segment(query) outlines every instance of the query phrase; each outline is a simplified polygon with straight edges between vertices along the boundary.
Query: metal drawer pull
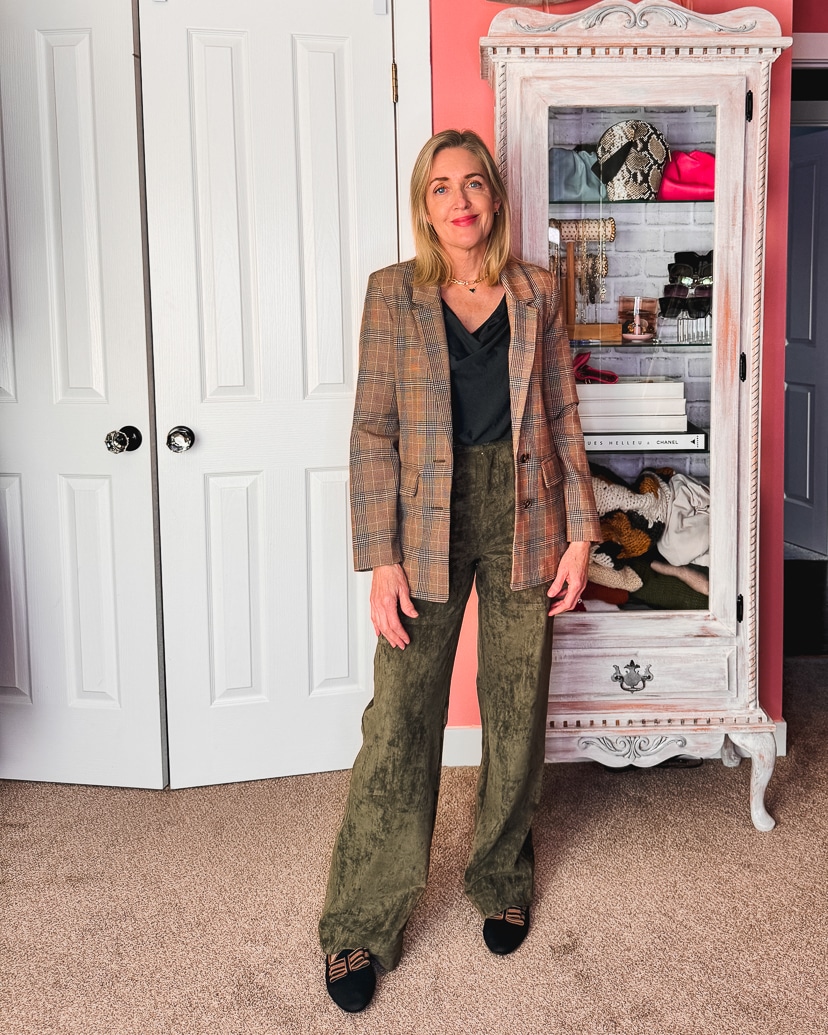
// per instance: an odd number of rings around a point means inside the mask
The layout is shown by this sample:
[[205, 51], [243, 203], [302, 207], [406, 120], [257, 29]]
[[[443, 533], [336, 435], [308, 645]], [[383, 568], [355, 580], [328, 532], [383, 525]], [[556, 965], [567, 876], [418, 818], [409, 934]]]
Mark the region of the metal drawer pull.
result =
[[651, 672], [651, 667], [648, 663], [642, 673], [640, 667], [632, 658], [622, 674], [619, 666], [614, 665], [611, 680], [620, 684], [622, 690], [633, 693], [644, 689], [646, 683], [654, 678]]

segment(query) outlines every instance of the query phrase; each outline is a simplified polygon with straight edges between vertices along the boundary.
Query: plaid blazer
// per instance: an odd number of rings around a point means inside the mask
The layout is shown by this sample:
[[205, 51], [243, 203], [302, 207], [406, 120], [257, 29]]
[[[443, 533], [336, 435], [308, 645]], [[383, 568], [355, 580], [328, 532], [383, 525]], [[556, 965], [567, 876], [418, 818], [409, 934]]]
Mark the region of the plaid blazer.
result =
[[[449, 521], [453, 465], [453, 437], [449, 359], [439, 287], [414, 287], [412, 260], [374, 272], [369, 279], [361, 329], [359, 369], [350, 451], [352, 535], [356, 570], [368, 570], [382, 564], [403, 563], [413, 597], [440, 602], [448, 600]], [[549, 272], [532, 265], [510, 260], [500, 279], [505, 289], [510, 326], [509, 368], [516, 502], [511, 589], [517, 590], [553, 581], [561, 555], [570, 541], [598, 541], [601, 537], [580, 425], [570, 350], [559, 310], [559, 297]]]

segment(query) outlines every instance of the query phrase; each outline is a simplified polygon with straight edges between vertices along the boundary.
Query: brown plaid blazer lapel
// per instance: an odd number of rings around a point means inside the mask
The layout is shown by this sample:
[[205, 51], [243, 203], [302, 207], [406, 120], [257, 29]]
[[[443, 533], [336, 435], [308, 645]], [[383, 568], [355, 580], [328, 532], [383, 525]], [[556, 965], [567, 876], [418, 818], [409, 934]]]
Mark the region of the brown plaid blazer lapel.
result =
[[520, 428], [525, 410], [530, 379], [535, 357], [538, 314], [530, 284], [522, 271], [508, 267], [509, 277], [505, 272], [502, 278], [507, 295], [507, 307], [511, 332], [509, 355], [510, 392], [513, 427]]
[[432, 376], [432, 385], [436, 399], [436, 413], [437, 423], [452, 437], [452, 425], [450, 373], [449, 356], [439, 287], [412, 285], [412, 312], [423, 346], [427, 352]]

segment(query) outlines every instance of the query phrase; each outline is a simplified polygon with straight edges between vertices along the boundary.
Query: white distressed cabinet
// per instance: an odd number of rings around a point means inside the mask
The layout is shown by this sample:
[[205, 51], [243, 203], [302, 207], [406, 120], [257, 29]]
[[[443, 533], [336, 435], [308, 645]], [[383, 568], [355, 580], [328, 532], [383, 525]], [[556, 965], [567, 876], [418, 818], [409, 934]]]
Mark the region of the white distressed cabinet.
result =
[[[589, 364], [632, 379], [666, 377], [683, 388], [692, 440], [630, 436], [586, 436], [591, 459], [630, 483], [645, 469], [668, 469], [709, 490], [709, 589], [702, 606], [636, 606], [568, 614], [556, 623], [547, 736], [547, 760], [594, 760], [610, 766], [652, 766], [678, 755], [721, 759], [727, 766], [751, 758], [751, 819], [764, 831], [775, 825], [763, 802], [776, 758], [774, 725], [759, 703], [757, 678], [759, 410], [766, 165], [771, 64], [789, 43], [774, 16], [754, 6], [708, 17], [669, 2], [604, 0], [579, 14], [554, 15], [522, 7], [500, 11], [481, 43], [482, 69], [495, 93], [496, 155], [507, 182], [512, 207], [515, 253], [544, 266], [550, 262], [550, 223], [560, 229], [563, 220], [613, 220], [614, 238], [600, 240], [598, 263], [606, 256], [607, 274], [583, 323], [613, 325], [620, 295], [663, 298], [675, 252], [714, 253], [710, 320], [693, 320], [688, 343], [686, 319], [660, 318], [654, 342], [613, 342], [594, 332], [572, 352], [590, 351]], [[633, 118], [657, 127], [673, 151], [715, 153], [715, 193], [710, 201], [563, 201], [549, 194], [549, 149], [593, 145], [610, 126]], [[588, 260], [587, 242], [577, 244], [575, 260]]]

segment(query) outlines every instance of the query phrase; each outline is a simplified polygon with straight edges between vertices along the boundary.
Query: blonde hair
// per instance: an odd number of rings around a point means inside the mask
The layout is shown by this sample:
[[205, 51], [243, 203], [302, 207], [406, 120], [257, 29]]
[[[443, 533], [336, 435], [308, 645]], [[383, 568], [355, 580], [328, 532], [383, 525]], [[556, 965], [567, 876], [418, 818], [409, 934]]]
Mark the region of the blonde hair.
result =
[[481, 163], [495, 200], [500, 202], [479, 275], [488, 285], [495, 285], [511, 255], [510, 224], [509, 206], [505, 186], [493, 158], [482, 139], [472, 130], [445, 130], [431, 137], [422, 148], [412, 170], [410, 190], [410, 205], [415, 247], [414, 282], [419, 285], [443, 285], [451, 279], [451, 265], [428, 218], [426, 198], [433, 162], [438, 152], [450, 148], [464, 148]]

